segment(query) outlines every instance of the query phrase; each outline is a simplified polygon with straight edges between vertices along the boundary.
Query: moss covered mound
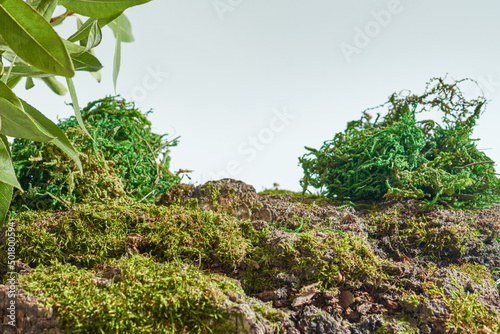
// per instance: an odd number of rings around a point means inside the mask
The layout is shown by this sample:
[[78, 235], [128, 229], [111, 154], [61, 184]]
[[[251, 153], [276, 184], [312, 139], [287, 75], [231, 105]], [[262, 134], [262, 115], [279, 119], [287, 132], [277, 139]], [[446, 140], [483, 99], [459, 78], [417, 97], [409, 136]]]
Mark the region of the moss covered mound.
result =
[[[194, 187], [174, 188], [168, 195], [170, 205], [162, 206], [152, 204], [116, 205], [79, 205], [65, 211], [34, 211], [21, 213], [7, 225], [16, 230], [18, 255], [16, 265], [21, 292], [16, 302], [23, 310], [46, 310], [46, 317], [58, 317], [63, 332], [96, 333], [129, 333], [304, 333], [329, 332], [350, 334], [359, 333], [494, 333], [500, 331], [500, 296], [495, 281], [500, 278], [500, 259], [493, 255], [498, 243], [500, 212], [496, 207], [469, 211], [457, 210], [433, 210], [423, 214], [410, 202], [381, 202], [378, 206], [362, 209], [290, 194], [256, 196], [251, 188], [233, 180], [225, 180], [198, 187], [221, 190], [200, 192]], [[239, 214], [235, 208], [241, 206], [240, 196], [252, 199], [252, 211], [248, 219], [240, 220], [228, 213]], [[5, 261], [7, 249], [4, 231], [0, 231], [0, 261]], [[20, 324], [37, 324], [41, 333], [43, 321], [31, 321], [34, 314], [29, 311]], [[7, 284], [6, 262], [0, 264], [0, 279]], [[5, 287], [0, 284], [0, 306], [8, 300]], [[301, 217], [304, 222], [299, 228], [294, 226]], [[0, 308], [0, 317], [5, 316], [5, 308]], [[245, 188], [251, 193], [246, 195], [240, 190]], [[37, 301], [25, 305], [27, 299]], [[199, 203], [213, 203], [213, 207]]]
[[151, 130], [151, 124], [147, 117], [150, 112], [142, 113], [131, 103], [127, 103], [117, 97], [107, 97], [90, 103], [80, 112], [91, 138], [80, 128], [74, 116], [62, 121], [58, 125], [65, 133], [72, 144], [80, 153], [84, 174], [80, 172], [75, 163], [54, 145], [50, 143], [39, 143], [17, 138], [12, 145], [12, 157], [17, 176], [25, 193], [16, 191], [12, 206], [15, 211], [24, 208], [43, 210], [67, 208], [76, 203], [98, 201], [105, 202], [114, 201], [125, 203], [136, 201], [152, 202], [156, 196], [168, 190], [179, 179], [169, 172], [169, 149], [177, 144], [177, 140], [168, 141], [165, 135], [154, 134]]

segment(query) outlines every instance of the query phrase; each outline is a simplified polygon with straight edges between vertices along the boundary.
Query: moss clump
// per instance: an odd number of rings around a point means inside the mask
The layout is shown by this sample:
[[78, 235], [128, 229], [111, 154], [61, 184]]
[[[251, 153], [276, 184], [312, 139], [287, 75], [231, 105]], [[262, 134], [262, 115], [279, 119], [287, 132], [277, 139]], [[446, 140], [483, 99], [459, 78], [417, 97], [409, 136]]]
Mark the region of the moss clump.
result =
[[[500, 333], [500, 314], [495, 308], [487, 306], [484, 301], [485, 296], [482, 289], [487, 285], [494, 283], [491, 279], [487, 268], [478, 264], [465, 263], [461, 265], [450, 265], [449, 268], [458, 273], [464, 274], [483, 288], [477, 288], [475, 293], [466, 281], [459, 284], [456, 279], [449, 275], [451, 285], [430, 281], [421, 284], [423, 294], [417, 294], [414, 290], [404, 292], [401, 298], [404, 308], [419, 315], [420, 319], [415, 320], [424, 320], [425, 327], [430, 324], [436, 329], [445, 333]], [[427, 270], [426, 277], [430, 276], [437, 270], [437, 266], [433, 264]]]
[[[19, 261], [33, 265], [43, 264], [47, 265], [54, 260], [70, 263], [80, 267], [91, 268], [109, 259], [118, 258], [126, 254], [139, 253], [149, 253], [161, 260], [172, 260], [178, 258], [206, 265], [215, 263], [232, 269], [243, 259], [249, 248], [249, 243], [244, 238], [236, 220], [226, 215], [187, 209], [179, 206], [162, 207], [149, 204], [137, 204], [125, 207], [114, 205], [81, 205], [68, 212], [40, 212], [30, 211], [19, 214], [15, 220], [18, 239], [17, 246]], [[0, 246], [0, 253], [7, 252], [5, 244]]]
[[[251, 227], [247, 227], [246, 232], [254, 247], [254, 251], [249, 254], [249, 268], [252, 268], [241, 277], [242, 283], [247, 291], [253, 292], [272, 291], [278, 288], [286, 282], [296, 288], [315, 282], [321, 281], [323, 289], [343, 285], [346, 281], [358, 288], [364, 284], [376, 284], [389, 279], [389, 276], [384, 268], [390, 264], [373, 254], [365, 237], [351, 233], [339, 234], [331, 231], [319, 232], [313, 230], [299, 233], [287, 233], [277, 230], [265, 229], [262, 233], [258, 233]], [[255, 263], [259, 265], [255, 269]]]
[[451, 290], [450, 293], [445, 292], [445, 288], [434, 285], [427, 286], [425, 290], [431, 298], [436, 298], [442, 300], [450, 312], [450, 316], [442, 320], [447, 333], [496, 333], [500, 332], [500, 314], [495, 310], [491, 308], [487, 308], [484, 304], [480, 302], [479, 298], [480, 292], [474, 293], [465, 290], [462, 286], [455, 284], [456, 290]]
[[377, 240], [383, 240], [382, 244], [388, 253], [398, 258], [402, 258], [407, 255], [413, 257], [426, 257], [437, 259], [444, 257], [451, 259], [461, 258], [466, 254], [483, 250], [485, 245], [482, 239], [482, 233], [478, 231], [473, 227], [472, 220], [463, 220], [451, 222], [447, 222], [423, 215], [410, 216], [395, 209], [392, 213], [379, 213], [371, 215], [368, 219], [369, 224], [375, 228], [371, 232], [371, 237]]
[[[358, 121], [349, 122], [345, 131], [336, 134], [333, 140], [325, 141], [321, 149], [305, 148], [311, 152], [298, 159], [304, 170], [304, 176], [301, 182], [305, 191], [309, 185], [319, 189], [326, 188], [326, 197], [353, 201], [366, 200], [380, 200], [384, 198], [404, 199], [413, 198], [426, 201], [420, 208], [427, 211], [437, 204], [444, 204], [458, 208], [484, 207], [500, 200], [500, 181], [496, 175], [492, 160], [476, 147], [475, 140], [470, 137], [486, 102], [483, 97], [470, 100], [464, 98], [459, 87], [460, 81], [448, 84], [442, 79], [432, 79], [423, 95], [392, 95], [387, 103], [389, 107], [388, 113], [379, 121], [380, 113], [372, 123], [372, 117], [365, 111], [362, 118]], [[419, 121], [416, 116], [426, 111], [439, 111], [443, 115], [441, 124], [428, 120]]]
[[134, 105], [114, 97], [108, 97], [90, 103], [82, 111], [82, 116], [89, 132], [95, 141], [88, 137], [79, 126], [74, 116], [58, 124], [75, 148], [79, 151], [83, 166], [83, 175], [77, 168], [75, 163], [52, 143], [37, 143], [22, 139], [16, 139], [12, 146], [12, 156], [17, 176], [22, 187], [27, 193], [16, 192], [13, 202], [13, 208], [18, 210], [23, 207], [34, 209], [53, 209], [68, 208], [75, 203], [97, 201], [106, 202], [117, 199], [124, 201], [153, 201], [157, 195], [168, 190], [178, 179], [169, 172], [169, 148], [177, 144], [176, 140], [170, 142], [165, 139], [166, 135], [159, 135], [151, 132], [151, 124], [146, 116], [152, 111], [142, 114]]
[[121, 281], [107, 286], [99, 287], [92, 272], [69, 265], [53, 262], [47, 267], [39, 266], [32, 274], [19, 276], [19, 282], [23, 290], [40, 298], [47, 309], [55, 307], [65, 329], [73, 333], [197, 333], [224, 331], [231, 332], [236, 330], [235, 326], [227, 323], [228, 314], [223, 306], [228, 300], [227, 291], [244, 294], [233, 280], [217, 274], [202, 272], [193, 266], [182, 263], [158, 263], [149, 257], [136, 255], [109, 262], [121, 269]]

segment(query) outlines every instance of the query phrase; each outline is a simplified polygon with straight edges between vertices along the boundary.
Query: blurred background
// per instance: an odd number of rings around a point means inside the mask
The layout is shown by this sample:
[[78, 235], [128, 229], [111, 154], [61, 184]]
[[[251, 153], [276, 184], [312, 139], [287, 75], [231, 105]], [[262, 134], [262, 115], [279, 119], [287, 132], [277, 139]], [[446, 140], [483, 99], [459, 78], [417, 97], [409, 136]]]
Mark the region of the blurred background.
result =
[[[147, 4], [129, 9], [125, 12], [132, 24], [135, 42], [122, 44], [122, 62], [116, 93], [135, 103], [142, 111], [155, 110], [150, 116], [154, 132], [180, 138], [179, 145], [172, 150], [171, 170], [186, 169], [194, 170], [182, 181], [197, 184], [211, 180], [229, 177], [251, 184], [259, 191], [278, 183], [280, 188], [298, 191], [302, 171], [297, 158], [307, 152], [303, 146], [318, 148], [337, 133], [344, 130], [348, 121], [360, 118], [362, 110], [385, 103], [392, 93], [407, 89], [418, 94], [423, 92], [430, 78], [448, 75], [449, 79], [473, 78], [490, 101], [475, 130], [474, 137], [482, 139], [476, 145], [495, 161], [500, 161], [500, 69], [498, 65], [500, 57], [500, 2], [484, 0], [480, 4], [465, 0], [419, 1], [371, 1], [225, 0], [154, 0]], [[100, 84], [90, 74], [79, 72], [74, 79], [81, 107], [92, 101], [115, 93], [112, 81], [113, 56], [115, 43], [110, 28], [103, 28], [103, 41], [95, 53], [104, 66]], [[27, 93], [22, 84], [15, 89], [19, 96], [27, 100], [54, 121], [73, 115], [69, 96], [56, 96], [40, 81]], [[471, 97], [480, 93], [479, 89], [471, 85], [465, 93]], [[61, 35], [68, 38], [75, 29], [76, 23]], [[71, 17], [63, 26], [71, 26]]]

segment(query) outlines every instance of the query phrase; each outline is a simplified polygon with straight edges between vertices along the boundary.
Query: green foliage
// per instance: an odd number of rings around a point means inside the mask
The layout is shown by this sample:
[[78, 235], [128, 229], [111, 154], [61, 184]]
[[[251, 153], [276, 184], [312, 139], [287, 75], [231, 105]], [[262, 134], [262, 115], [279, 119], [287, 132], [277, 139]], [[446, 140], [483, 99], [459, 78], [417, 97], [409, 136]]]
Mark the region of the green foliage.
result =
[[[459, 208], [483, 207], [500, 200], [500, 181], [495, 175], [494, 162], [476, 147], [475, 139], [471, 139], [472, 132], [486, 102], [482, 97], [468, 100], [463, 95], [459, 86], [464, 80], [448, 83], [439, 78], [434, 78], [428, 84], [425, 92], [421, 95], [413, 95], [393, 94], [384, 105], [388, 105], [388, 113], [380, 120], [380, 113], [372, 123], [372, 116], [365, 111], [362, 118], [358, 121], [349, 122], [345, 131], [337, 133], [333, 140], [325, 141], [320, 149], [306, 148], [309, 152], [299, 159], [305, 173], [301, 181], [304, 191], [310, 186], [321, 189], [326, 188], [326, 197], [354, 201], [363, 200], [380, 200], [384, 198], [392, 198], [400, 200], [410, 198], [426, 200], [420, 209], [428, 210], [439, 203]], [[431, 120], [417, 120], [420, 113], [438, 110], [442, 115], [442, 124]]]
[[[99, 81], [102, 65], [94, 55], [93, 50], [101, 41], [102, 35], [101, 28], [114, 22], [113, 29], [116, 39], [116, 47], [113, 77], [115, 85], [119, 70], [120, 48], [121, 42], [133, 41], [130, 30], [130, 24], [122, 12], [127, 8], [148, 2], [150, 0], [98, 0], [91, 4], [87, 1], [74, 0], [70, 1], [44, 0], [40, 1], [4, 0], [0, 4], [0, 140], [6, 147], [0, 147], [0, 225], [3, 224], [15, 186], [21, 191], [20, 184], [11, 181], [15, 177], [12, 171], [12, 161], [6, 136], [44, 142], [52, 142], [72, 158], [78, 167], [82, 167], [77, 153], [54, 123], [33, 107], [18, 98], [12, 90], [22, 79], [26, 78], [25, 89], [31, 89], [35, 84], [34, 78], [39, 79], [58, 95], [66, 94], [67, 90], [54, 76], [64, 76], [70, 92], [76, 118], [85, 131], [79, 108], [75, 89], [71, 77], [75, 76], [75, 71], [90, 71]], [[77, 31], [67, 40], [60, 37], [53, 27], [60, 24], [69, 16], [77, 16], [77, 22], [82, 23], [78, 15], [89, 16], [88, 20], [79, 26]], [[53, 18], [56, 8], [61, 5], [66, 8], [66, 12]], [[4, 59], [10, 65], [4, 68]]]
[[158, 195], [168, 190], [179, 179], [168, 171], [169, 165], [169, 148], [177, 144], [177, 140], [167, 141], [164, 135], [159, 135], [151, 132], [151, 124], [146, 116], [152, 111], [143, 114], [132, 105], [116, 97], [107, 97], [90, 103], [82, 111], [82, 118], [93, 139], [87, 136], [79, 126], [74, 116], [59, 123], [59, 127], [64, 131], [74, 147], [80, 152], [83, 165], [83, 173], [51, 143], [37, 143], [23, 139], [16, 139], [12, 146], [12, 154], [17, 177], [25, 193], [16, 192], [13, 203], [14, 208], [27, 207], [33, 209], [58, 209], [80, 202], [89, 202], [93, 200], [110, 200], [130, 197], [136, 201], [152, 201]]

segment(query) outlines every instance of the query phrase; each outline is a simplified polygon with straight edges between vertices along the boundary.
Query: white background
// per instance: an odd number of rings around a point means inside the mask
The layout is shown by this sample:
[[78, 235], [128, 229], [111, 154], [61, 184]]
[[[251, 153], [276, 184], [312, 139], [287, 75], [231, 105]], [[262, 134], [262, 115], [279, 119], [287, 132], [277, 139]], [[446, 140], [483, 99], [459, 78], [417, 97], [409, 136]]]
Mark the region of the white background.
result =
[[[191, 182], [197, 184], [227, 176], [247, 182], [259, 191], [279, 182], [280, 188], [298, 190], [302, 171], [297, 158], [307, 152], [303, 146], [319, 148], [323, 141], [332, 139], [336, 132], [343, 131], [348, 121], [360, 118], [362, 110], [384, 103], [392, 93], [407, 89], [420, 94], [430, 78], [448, 75], [452, 79], [472, 78], [479, 82], [490, 102], [475, 131], [475, 137], [482, 139], [477, 143], [495, 162], [500, 160], [499, 128], [500, 74], [500, 2], [491, 0], [476, 2], [465, 0], [417, 1], [247, 0], [154, 0], [147, 4], [129, 9], [125, 13], [132, 23], [135, 41], [122, 46], [122, 66], [116, 93], [134, 100], [143, 111], [155, 110], [150, 117], [155, 132], [181, 136], [179, 145], [172, 150], [171, 170], [192, 169]], [[78, 73], [75, 80], [81, 106], [93, 100], [114, 94], [112, 79], [114, 40], [108, 28], [104, 28], [104, 39], [95, 52], [104, 65], [102, 82], [98, 85], [89, 73]], [[69, 96], [56, 96], [41, 81], [27, 93], [21, 83], [15, 91], [53, 120], [72, 116]], [[293, 115], [286, 123], [274, 118], [277, 111]], [[369, 41], [361, 41], [359, 30], [370, 32]], [[357, 53], [347, 54], [341, 50], [347, 46], [357, 47]], [[71, 17], [65, 25], [71, 28], [63, 37], [68, 37], [74, 29]], [[258, 150], [252, 147], [252, 137], [256, 138]]]

